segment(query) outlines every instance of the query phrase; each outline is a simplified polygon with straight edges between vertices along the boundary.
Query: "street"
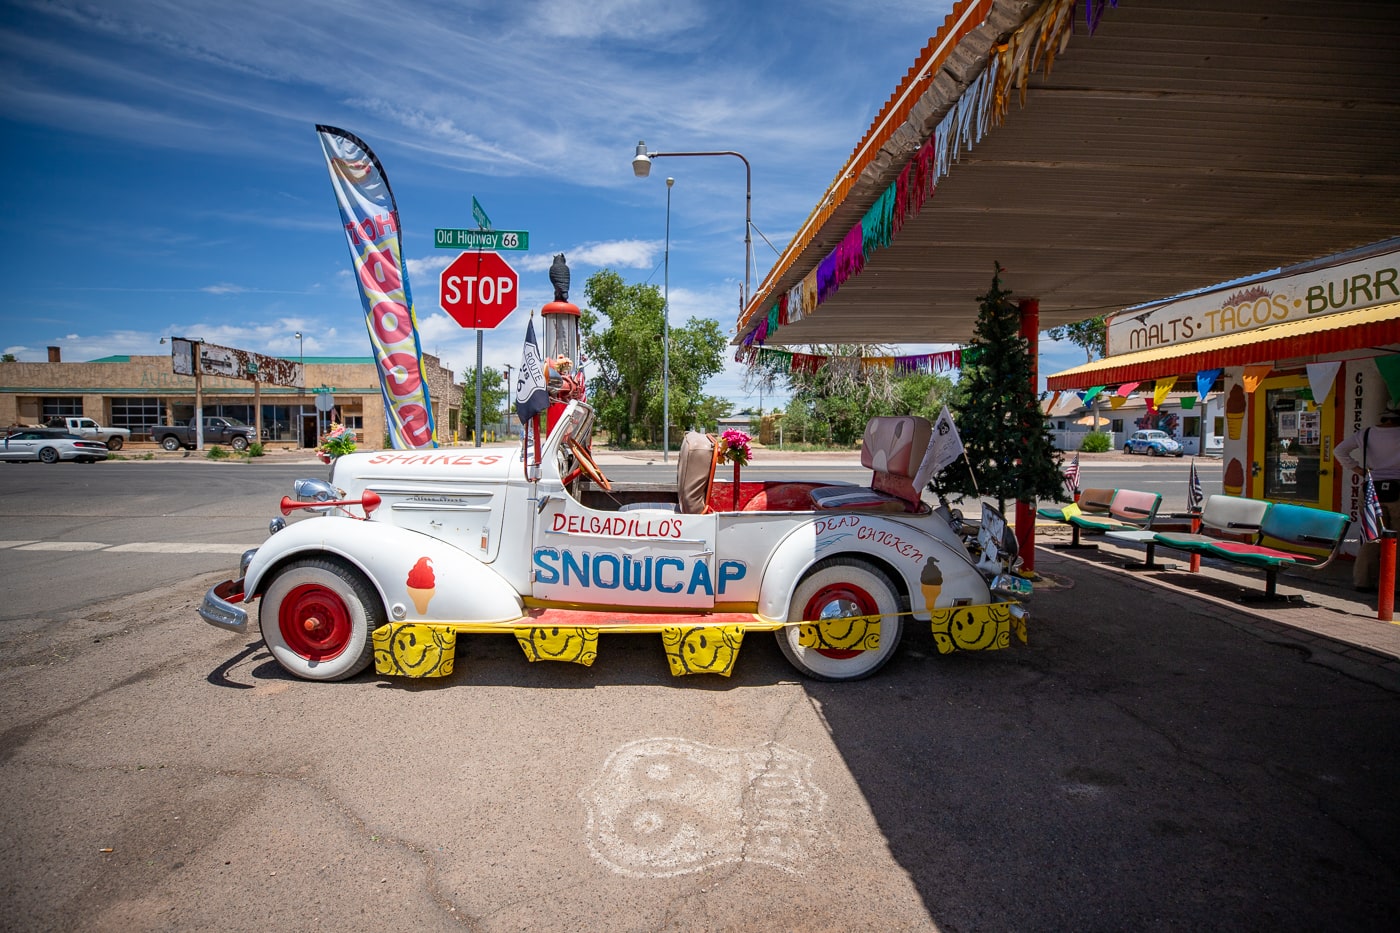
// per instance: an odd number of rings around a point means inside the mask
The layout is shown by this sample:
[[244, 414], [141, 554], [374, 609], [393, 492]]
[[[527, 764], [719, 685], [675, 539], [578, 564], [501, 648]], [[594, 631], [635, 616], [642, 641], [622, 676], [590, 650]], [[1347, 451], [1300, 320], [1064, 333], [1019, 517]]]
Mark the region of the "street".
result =
[[[292, 476], [324, 473], [295, 466], [118, 463], [91, 467], [10, 467], [0, 472], [3, 694], [0, 765], [11, 800], [0, 823], [0, 927], [19, 930], [280, 930], [359, 929], [596, 930], [1367, 929], [1389, 924], [1400, 905], [1399, 781], [1400, 674], [1353, 677], [1347, 657], [1324, 643], [1282, 644], [1239, 614], [1041, 550], [1027, 647], [942, 658], [926, 628], [910, 627], [894, 662], [868, 681], [829, 685], [798, 680], [767, 634], [746, 637], [733, 678], [672, 678], [656, 637], [605, 635], [595, 665], [531, 664], [507, 635], [462, 638], [454, 674], [436, 683], [393, 680], [369, 672], [339, 685], [291, 680], [257, 640], [209, 628], [193, 612], [207, 587], [232, 571], [240, 547], [257, 544]], [[97, 544], [81, 550], [35, 549], [15, 542]], [[116, 546], [179, 543], [178, 553]]]

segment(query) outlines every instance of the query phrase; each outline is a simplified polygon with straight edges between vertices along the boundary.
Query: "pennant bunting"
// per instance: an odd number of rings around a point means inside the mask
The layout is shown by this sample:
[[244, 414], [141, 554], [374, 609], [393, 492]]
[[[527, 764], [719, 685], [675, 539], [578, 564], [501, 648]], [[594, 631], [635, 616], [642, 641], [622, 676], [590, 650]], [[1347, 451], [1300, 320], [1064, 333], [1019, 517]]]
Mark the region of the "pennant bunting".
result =
[[1196, 376], [1197, 394], [1202, 401], [1204, 401], [1216, 382], [1223, 373], [1223, 368], [1212, 369], [1199, 371]]
[[1085, 390], [1082, 397], [1083, 402], [1086, 406], [1091, 404], [1096, 397], [1105, 390], [1106, 386], [1100, 385]]
[[1130, 382], [1122, 384], [1118, 387], [1115, 393], [1118, 396], [1125, 399], [1138, 387], [1139, 382]]
[[1158, 379], [1155, 384], [1153, 392], [1153, 408], [1160, 408], [1160, 407], [1175, 384], [1177, 377], [1173, 376]]
[[1245, 366], [1242, 378], [1245, 392], [1252, 395], [1264, 379], [1268, 376], [1272, 369], [1272, 365], [1267, 363], [1253, 364]]
[[1314, 402], [1319, 405], [1323, 404], [1330, 395], [1338, 372], [1341, 365], [1341, 361], [1331, 361], [1306, 364], [1306, 371]]
[[1400, 354], [1374, 357], [1375, 364], [1388, 389], [1392, 406], [1400, 405]]

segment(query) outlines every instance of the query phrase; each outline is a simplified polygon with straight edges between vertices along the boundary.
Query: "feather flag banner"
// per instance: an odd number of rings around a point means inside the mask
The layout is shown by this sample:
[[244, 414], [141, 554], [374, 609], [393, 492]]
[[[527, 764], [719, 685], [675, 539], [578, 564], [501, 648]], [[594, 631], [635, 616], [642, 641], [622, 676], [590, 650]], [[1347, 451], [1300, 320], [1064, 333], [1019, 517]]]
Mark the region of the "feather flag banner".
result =
[[378, 159], [363, 141], [345, 130], [318, 124], [316, 130], [331, 177], [364, 308], [365, 321], [379, 374], [389, 436], [393, 449], [437, 447], [432, 408], [408, 280], [402, 259], [399, 217], [394, 197]]
[[1363, 541], [1374, 542], [1380, 538], [1385, 529], [1384, 522], [1384, 516], [1369, 468], [1365, 475], [1363, 498], [1363, 503], [1360, 516]]

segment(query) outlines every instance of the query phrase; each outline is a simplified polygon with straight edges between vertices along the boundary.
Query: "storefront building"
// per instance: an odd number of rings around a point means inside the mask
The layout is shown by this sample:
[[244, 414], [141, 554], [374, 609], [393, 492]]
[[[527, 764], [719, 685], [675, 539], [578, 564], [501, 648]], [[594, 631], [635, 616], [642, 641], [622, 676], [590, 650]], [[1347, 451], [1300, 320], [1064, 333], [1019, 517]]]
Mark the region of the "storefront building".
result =
[[1332, 457], [1338, 442], [1377, 422], [1382, 411], [1400, 398], [1400, 238], [1355, 251], [1109, 316], [1105, 358], [1048, 376], [1051, 391], [1126, 387], [1149, 393], [1164, 383], [1221, 394], [1223, 405], [1223, 492], [1357, 514], [1361, 482], [1355, 475], [1344, 475]]
[[[195, 377], [174, 373], [170, 355], [115, 356], [87, 362], [61, 362], [59, 347], [50, 347], [48, 363], [0, 362], [0, 425], [40, 424], [53, 416], [89, 416], [105, 426], [129, 428], [134, 443], [148, 440], [153, 425], [185, 423], [195, 415]], [[304, 359], [304, 388], [260, 384], [244, 379], [206, 375], [200, 380], [204, 415], [225, 416], [256, 425], [260, 410], [263, 442], [280, 446], [316, 447], [329, 419], [335, 418], [356, 432], [358, 443], [376, 449], [386, 445], [386, 421], [377, 368], [372, 358], [313, 357]], [[423, 355], [440, 443], [455, 443], [459, 433], [463, 388], [435, 356]], [[316, 399], [329, 394], [333, 408], [318, 412]]]

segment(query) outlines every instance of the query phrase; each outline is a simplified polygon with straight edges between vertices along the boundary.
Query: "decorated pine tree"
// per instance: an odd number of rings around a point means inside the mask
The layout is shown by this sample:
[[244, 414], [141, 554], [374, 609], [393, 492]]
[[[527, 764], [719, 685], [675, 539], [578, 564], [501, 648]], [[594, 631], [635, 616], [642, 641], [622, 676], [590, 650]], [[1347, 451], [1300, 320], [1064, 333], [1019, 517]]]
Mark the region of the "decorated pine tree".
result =
[[944, 491], [995, 498], [1004, 513], [1008, 501], [1067, 500], [1059, 459], [1040, 408], [1033, 376], [1033, 361], [1026, 338], [1022, 337], [1020, 311], [1000, 282], [1001, 268], [998, 263], [989, 291], [978, 299], [981, 303], [973, 340], [962, 352], [963, 363], [958, 395], [962, 401], [951, 410], [967, 455], [945, 469], [936, 482]]

